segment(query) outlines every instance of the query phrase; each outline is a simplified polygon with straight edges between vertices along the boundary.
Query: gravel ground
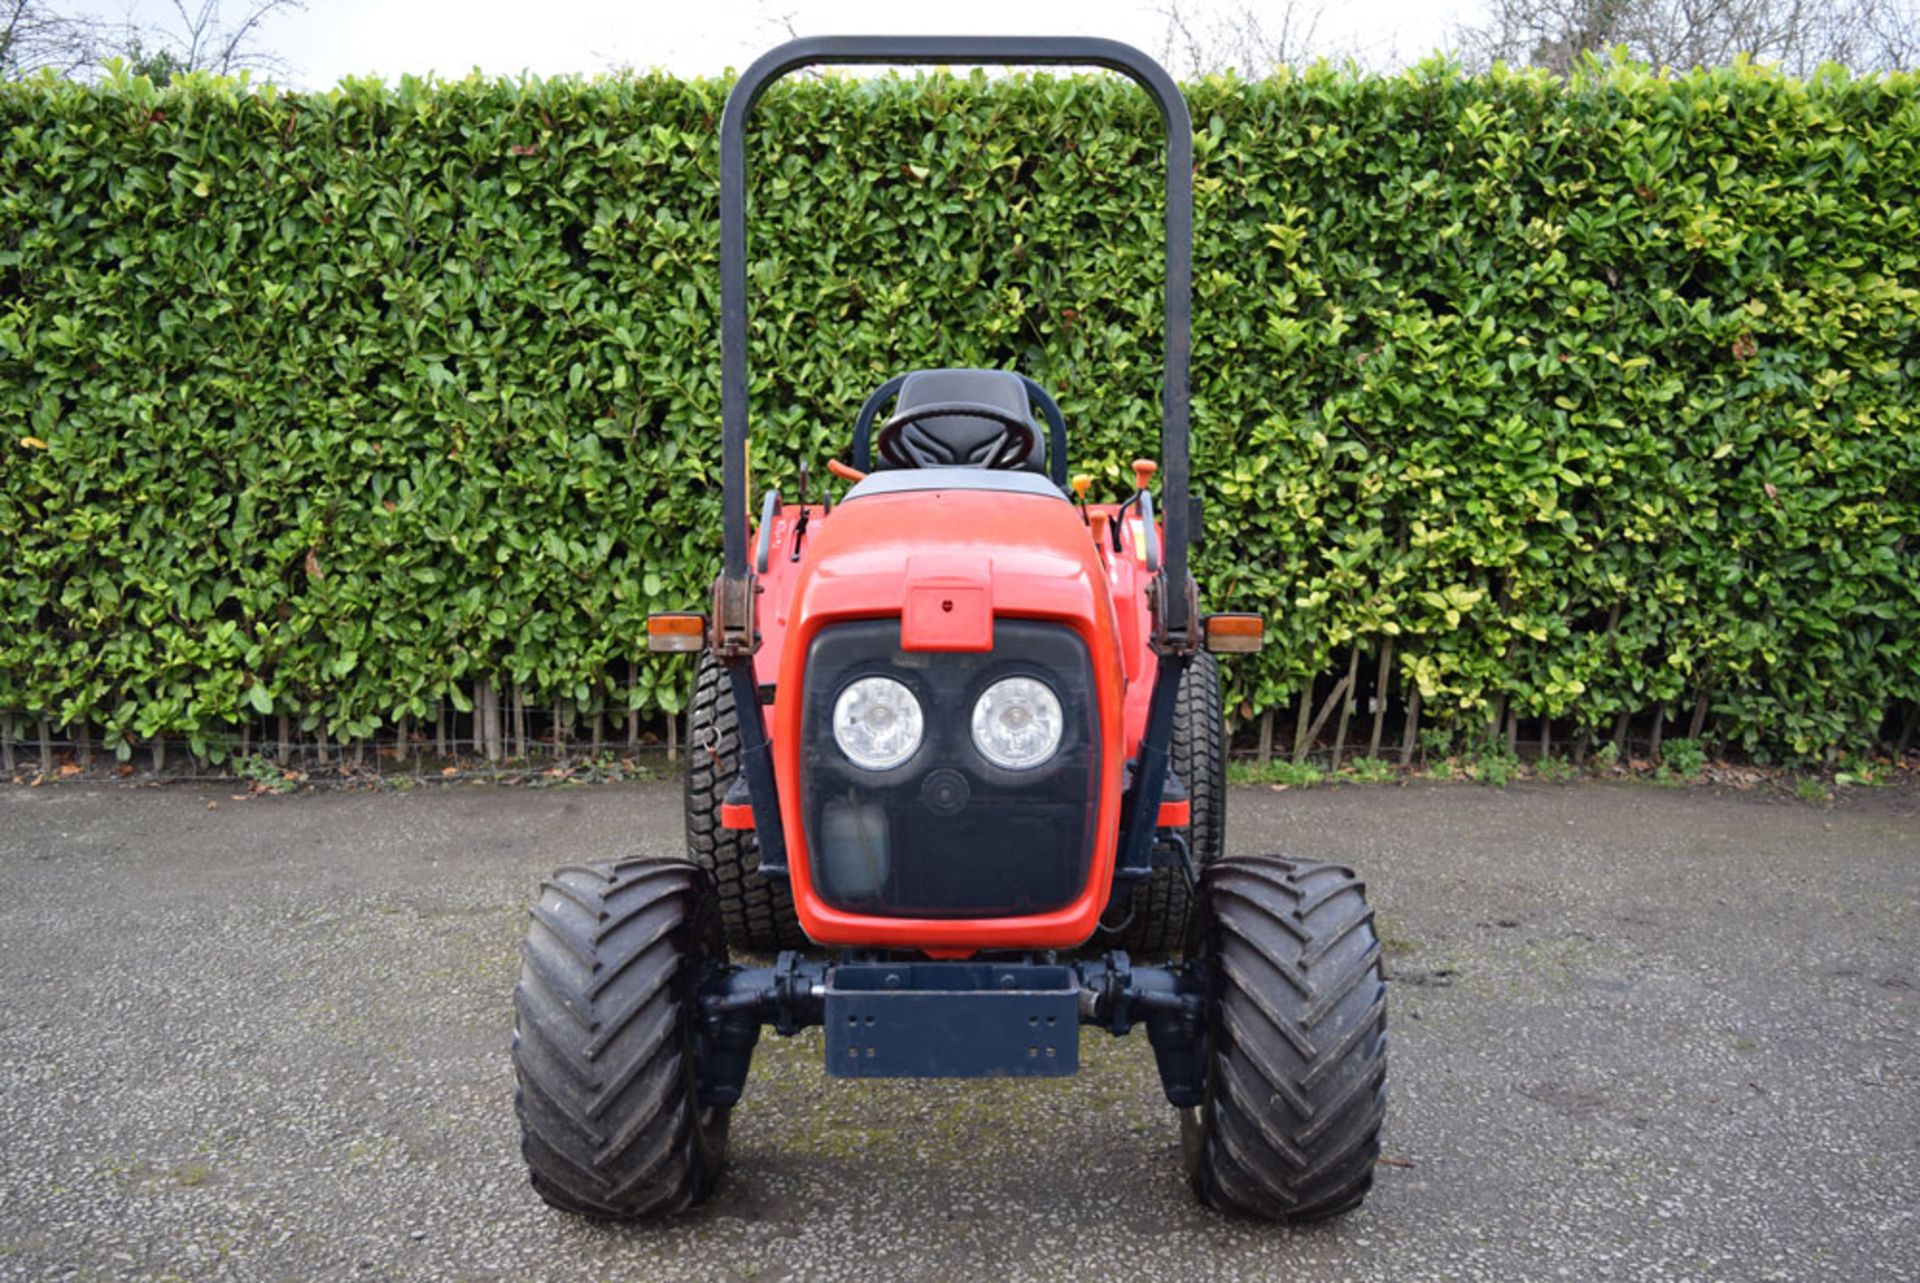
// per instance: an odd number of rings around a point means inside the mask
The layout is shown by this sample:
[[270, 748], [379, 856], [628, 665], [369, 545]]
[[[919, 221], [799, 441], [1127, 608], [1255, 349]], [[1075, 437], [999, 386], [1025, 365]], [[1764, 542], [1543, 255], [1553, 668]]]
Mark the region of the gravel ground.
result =
[[0, 788], [0, 1279], [1235, 1279], [1920, 1280], [1920, 798], [1909, 792], [1857, 796], [1839, 809], [1646, 786], [1389, 787], [1234, 792], [1229, 846], [1352, 861], [1369, 876], [1391, 962], [1393, 1059], [1385, 1164], [1362, 1212], [1301, 1233], [1225, 1220], [1191, 1205], [1178, 1175], [1176, 1132], [1144, 1040], [1088, 1033], [1079, 1079], [1024, 1083], [852, 1084], [823, 1078], [819, 1037], [764, 1038], [735, 1127], [730, 1173], [709, 1208], [661, 1228], [600, 1228], [548, 1210], [528, 1190], [516, 1151], [506, 1044], [523, 909], [541, 872], [569, 859], [680, 846], [677, 787], [661, 784], [546, 791], [468, 787], [233, 800], [226, 789]]

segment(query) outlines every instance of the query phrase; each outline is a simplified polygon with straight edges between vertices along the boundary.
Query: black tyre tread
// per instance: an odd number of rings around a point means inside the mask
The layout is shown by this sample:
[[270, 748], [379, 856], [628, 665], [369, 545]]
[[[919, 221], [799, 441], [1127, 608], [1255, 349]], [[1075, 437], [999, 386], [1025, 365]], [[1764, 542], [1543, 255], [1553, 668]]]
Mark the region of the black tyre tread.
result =
[[706, 873], [685, 860], [649, 856], [606, 865], [565, 867], [544, 883], [531, 918], [515, 995], [514, 1066], [523, 1151], [534, 1187], [548, 1203], [570, 1212], [609, 1220], [665, 1217], [692, 1207], [710, 1195], [724, 1162], [729, 1110], [702, 1107], [698, 1102], [689, 1006], [699, 958], [726, 959], [711, 882]]
[[1217, 1209], [1270, 1220], [1306, 1222], [1337, 1215], [1360, 1205], [1372, 1183], [1385, 1108], [1386, 994], [1380, 948], [1363, 884], [1350, 869], [1332, 864], [1259, 856], [1220, 860], [1201, 879], [1208, 911], [1195, 926], [1194, 949], [1213, 960], [1217, 985], [1207, 1097], [1189, 1145], [1190, 1179], [1201, 1201]]
[[[1183, 831], [1196, 867], [1202, 869], [1220, 857], [1224, 847], [1226, 794], [1225, 765], [1226, 738], [1217, 662], [1210, 652], [1201, 651], [1190, 661], [1177, 693], [1170, 757], [1172, 768], [1187, 787], [1191, 800], [1192, 823]], [[1130, 916], [1118, 931], [1104, 933], [1100, 944], [1143, 956], [1161, 955], [1181, 948], [1185, 940], [1192, 897], [1185, 875], [1179, 870], [1159, 869], [1135, 888], [1130, 903]], [[1120, 910], [1109, 908], [1108, 919], [1122, 921]]]
[[685, 822], [689, 858], [712, 875], [719, 899], [720, 914], [729, 944], [742, 951], [762, 954], [806, 947], [807, 940], [798, 923], [788, 882], [759, 875], [759, 847], [752, 831], [727, 830], [721, 823], [721, 808], [726, 791], [739, 767], [739, 724], [730, 687], [722, 665], [708, 653], [699, 659], [689, 711], [688, 760], [684, 778]]

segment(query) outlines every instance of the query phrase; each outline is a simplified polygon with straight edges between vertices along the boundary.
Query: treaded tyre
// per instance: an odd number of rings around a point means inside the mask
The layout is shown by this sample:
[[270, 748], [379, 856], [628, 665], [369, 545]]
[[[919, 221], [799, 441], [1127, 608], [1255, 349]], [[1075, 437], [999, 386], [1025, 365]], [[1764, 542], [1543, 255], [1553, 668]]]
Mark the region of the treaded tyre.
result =
[[725, 963], [726, 950], [709, 877], [682, 859], [638, 858], [607, 865], [563, 868], [543, 884], [527, 936], [515, 999], [514, 1063], [522, 1148], [534, 1189], [555, 1208], [600, 1219], [637, 1219], [670, 1216], [706, 1199], [724, 1164], [730, 1110], [702, 1106], [697, 1096], [700, 1043], [694, 998], [698, 975], [709, 962]]
[[684, 777], [685, 821], [689, 858], [712, 874], [719, 898], [720, 915], [728, 942], [744, 952], [769, 953], [805, 947], [808, 943], [799, 926], [788, 882], [761, 876], [757, 840], [751, 831], [728, 830], [721, 824], [721, 808], [728, 788], [740, 767], [740, 735], [732, 691], [722, 665], [709, 654], [702, 654], [698, 663], [689, 711], [689, 758]]
[[[1171, 767], [1188, 789], [1191, 801], [1191, 825], [1181, 830], [1197, 870], [1219, 859], [1224, 845], [1226, 794], [1225, 769], [1226, 736], [1217, 663], [1212, 653], [1201, 651], [1190, 661], [1178, 689], [1170, 750]], [[1103, 933], [1102, 945], [1143, 956], [1166, 954], [1183, 946], [1191, 908], [1191, 890], [1182, 870], [1162, 868], [1134, 888], [1125, 920], [1111, 907], [1107, 916], [1125, 925]]]
[[1204, 958], [1213, 970], [1214, 1002], [1209, 1021], [1204, 1105], [1182, 1113], [1183, 1147], [1190, 1181], [1200, 1200], [1215, 1209], [1270, 1220], [1308, 1223], [1357, 1208], [1372, 1183], [1384, 1110], [1386, 1073], [1385, 990], [1379, 948], [1363, 884], [1350, 869], [1331, 864], [1258, 856], [1221, 860], [1202, 875], [1204, 909], [1196, 918], [1189, 958]]

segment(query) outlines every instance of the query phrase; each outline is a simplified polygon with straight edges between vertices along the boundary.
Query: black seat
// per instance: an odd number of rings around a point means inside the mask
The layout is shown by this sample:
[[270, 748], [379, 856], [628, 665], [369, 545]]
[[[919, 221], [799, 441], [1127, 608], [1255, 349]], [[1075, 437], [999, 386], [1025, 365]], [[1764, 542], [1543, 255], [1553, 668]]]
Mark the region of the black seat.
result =
[[[997, 369], [943, 368], [914, 371], [904, 377], [895, 408], [896, 417], [919, 407], [940, 403], [968, 401], [991, 405], [1033, 426], [1030, 394], [1020, 374]], [[905, 426], [900, 433], [900, 448], [920, 467], [986, 467], [994, 446], [1005, 439], [1007, 429], [995, 420], [962, 414], [934, 416]], [[1046, 433], [1034, 425], [1033, 446], [1016, 466], [1019, 470], [1046, 473]], [[875, 470], [886, 470], [893, 466], [881, 458]]]

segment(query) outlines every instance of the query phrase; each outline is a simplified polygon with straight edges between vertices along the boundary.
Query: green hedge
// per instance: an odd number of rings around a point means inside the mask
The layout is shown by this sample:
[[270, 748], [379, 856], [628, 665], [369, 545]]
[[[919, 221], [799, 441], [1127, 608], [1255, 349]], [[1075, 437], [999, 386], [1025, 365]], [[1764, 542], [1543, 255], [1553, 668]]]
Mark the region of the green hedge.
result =
[[[1393, 707], [1418, 684], [1429, 726], [1553, 718], [1559, 735], [1698, 706], [1715, 735], [1750, 750], [1798, 757], [1868, 746], [1920, 698], [1919, 99], [1915, 77], [1797, 82], [1751, 66], [1662, 80], [1630, 67], [1594, 67], [1570, 84], [1517, 72], [1470, 80], [1437, 63], [1388, 79], [1321, 69], [1264, 83], [1195, 84], [1197, 222], [1194, 393], [1204, 599], [1269, 616], [1270, 649], [1232, 669], [1239, 716], [1286, 707], [1352, 669], [1366, 694], [1384, 650]], [[115, 748], [169, 734], [215, 754], [242, 721], [273, 712], [340, 739], [365, 738], [488, 681], [585, 712], [677, 709], [688, 673], [641, 652], [645, 613], [699, 603], [718, 560], [715, 129], [725, 85], [658, 78], [342, 86], [327, 94], [278, 95], [201, 77], [163, 88], [125, 79], [0, 86], [0, 709], [101, 729]], [[1016, 364], [1057, 390], [1083, 467], [1110, 497], [1156, 437], [1160, 275], [1157, 126], [1140, 95], [1102, 77], [798, 81], [771, 94], [757, 118], [752, 216], [757, 487], [842, 450], [858, 400], [886, 375], [917, 364]]]

